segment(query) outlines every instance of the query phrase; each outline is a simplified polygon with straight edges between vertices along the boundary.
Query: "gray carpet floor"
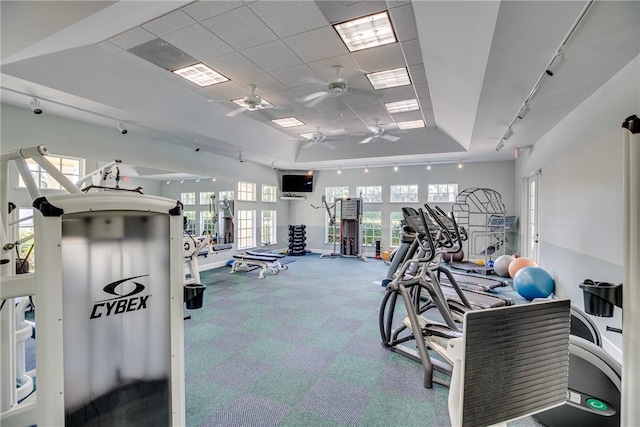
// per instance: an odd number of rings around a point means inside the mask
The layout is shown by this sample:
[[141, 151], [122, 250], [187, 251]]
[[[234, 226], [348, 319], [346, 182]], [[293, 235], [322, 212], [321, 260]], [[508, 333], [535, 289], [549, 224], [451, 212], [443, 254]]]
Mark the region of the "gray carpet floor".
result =
[[[387, 267], [383, 261], [370, 259], [367, 263], [356, 259], [323, 258], [313, 254], [295, 258], [285, 271], [259, 279], [256, 271], [232, 274], [228, 267], [205, 271], [200, 276], [206, 287], [203, 309], [188, 311], [192, 318], [185, 323], [186, 416], [187, 426], [395, 426], [450, 426], [447, 404], [448, 388], [438, 385], [426, 390], [422, 385], [421, 365], [381, 347], [378, 326], [378, 311], [384, 289], [377, 284], [385, 275]], [[540, 425], [530, 417], [509, 424], [523, 427]]]

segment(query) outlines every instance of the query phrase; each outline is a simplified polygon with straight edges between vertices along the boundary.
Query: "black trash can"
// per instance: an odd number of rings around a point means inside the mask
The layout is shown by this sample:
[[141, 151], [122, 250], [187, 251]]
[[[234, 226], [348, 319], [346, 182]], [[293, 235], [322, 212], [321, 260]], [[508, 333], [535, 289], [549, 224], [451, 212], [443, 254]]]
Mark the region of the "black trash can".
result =
[[203, 304], [204, 291], [206, 288], [206, 286], [201, 284], [194, 283], [184, 285], [184, 300], [187, 309], [198, 309], [202, 308]]

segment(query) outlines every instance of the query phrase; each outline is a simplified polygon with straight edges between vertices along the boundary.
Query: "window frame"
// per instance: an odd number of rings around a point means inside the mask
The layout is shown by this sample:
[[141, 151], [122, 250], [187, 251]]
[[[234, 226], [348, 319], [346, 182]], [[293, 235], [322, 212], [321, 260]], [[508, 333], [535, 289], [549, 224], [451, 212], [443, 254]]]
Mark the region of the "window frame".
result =
[[237, 181], [237, 201], [246, 201], [253, 202], [257, 201], [257, 197], [256, 193], [257, 189], [257, 185], [255, 182], [243, 181]]
[[[45, 158], [74, 184], [82, 178], [86, 173], [86, 159], [72, 156], [49, 154]], [[30, 159], [26, 159], [27, 167], [33, 178], [39, 190], [60, 190], [65, 189], [52, 177], [34, 160], [29, 158]], [[63, 170], [63, 162], [66, 160], [75, 162], [78, 161], [78, 174], [73, 174], [65, 173]], [[57, 184], [57, 187], [43, 187], [41, 183], [50, 181], [48, 180], [43, 181], [44, 176], [50, 177], [51, 181]], [[21, 175], [18, 173], [18, 188], [26, 188], [25, 184]]]
[[[402, 221], [404, 218], [401, 211], [392, 211], [389, 216], [390, 220], [390, 247], [399, 247], [401, 243], [402, 235]], [[393, 218], [396, 214], [400, 219]], [[394, 240], [397, 241], [397, 244], [394, 244]], [[397, 222], [398, 226], [396, 228], [395, 224]], [[393, 235], [397, 233], [397, 236]]]
[[[277, 225], [276, 220], [277, 216], [277, 212], [274, 208], [273, 210], [262, 210], [260, 215], [261, 225], [261, 245], [264, 246], [275, 244], [277, 243], [277, 231], [276, 233]], [[266, 212], [271, 215], [269, 218], [265, 217]], [[269, 233], [266, 240], [265, 238], [265, 232]], [[268, 224], [264, 223], [268, 221]]]
[[[428, 184], [427, 189], [427, 197], [428, 203], [456, 203], [456, 197], [459, 193], [458, 188], [458, 183], [443, 183], [441, 184]], [[442, 186], [446, 186], [446, 192], [440, 191]], [[442, 196], [446, 194], [446, 200], [442, 197], [435, 197], [438, 196]], [[434, 189], [437, 191], [432, 191]]]
[[[382, 211], [363, 211], [360, 224], [361, 242], [362, 247], [375, 247], [375, 241], [377, 240], [382, 241]], [[377, 215], [371, 222], [371, 215]], [[369, 224], [373, 224], [373, 226], [369, 226]]]
[[277, 186], [270, 184], [262, 184], [261, 189], [261, 201], [267, 203], [277, 203]]
[[[361, 197], [364, 203], [383, 203], [383, 189], [381, 185], [374, 185], [370, 186], [356, 186], [356, 193], [360, 199]], [[380, 196], [375, 200], [371, 200], [369, 196], [376, 196]], [[374, 193], [369, 193], [368, 190], [374, 190]], [[380, 191], [377, 195], [375, 190]], [[365, 190], [364, 194], [362, 190]]]
[[[249, 210], [238, 210], [234, 218], [234, 227], [236, 235], [234, 241], [237, 242], [237, 249], [240, 250], [252, 248], [256, 247], [256, 210], [247, 209]], [[245, 231], [248, 231], [247, 235], [244, 235]]]
[[[396, 185], [390, 185], [389, 188], [390, 194], [389, 203], [419, 203], [419, 184], [398, 184]], [[407, 200], [394, 200], [394, 196], [398, 195], [406, 195]], [[400, 187], [406, 187], [407, 191], [398, 193], [393, 190]], [[415, 194], [415, 200], [408, 196], [412, 195]], [[415, 192], [411, 190], [415, 188]]]

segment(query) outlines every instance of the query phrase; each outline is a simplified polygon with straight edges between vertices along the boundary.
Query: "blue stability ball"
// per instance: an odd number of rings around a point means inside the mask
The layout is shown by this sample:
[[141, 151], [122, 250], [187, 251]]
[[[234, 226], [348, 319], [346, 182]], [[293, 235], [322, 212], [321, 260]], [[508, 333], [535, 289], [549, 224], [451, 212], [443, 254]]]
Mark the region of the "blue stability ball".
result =
[[513, 284], [515, 289], [521, 296], [530, 301], [536, 298], [546, 298], [553, 293], [555, 284], [553, 279], [549, 273], [542, 268], [529, 266], [531, 267], [524, 267], [518, 271], [513, 279]]

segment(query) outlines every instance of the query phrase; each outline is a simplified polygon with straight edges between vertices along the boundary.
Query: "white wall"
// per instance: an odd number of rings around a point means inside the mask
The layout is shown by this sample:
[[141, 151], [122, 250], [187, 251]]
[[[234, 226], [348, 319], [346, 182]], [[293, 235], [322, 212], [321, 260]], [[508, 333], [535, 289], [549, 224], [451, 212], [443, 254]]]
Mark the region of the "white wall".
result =
[[[622, 257], [622, 232], [623, 204], [622, 181], [622, 121], [631, 114], [640, 114], [640, 59], [636, 58], [586, 100], [536, 143], [531, 150], [524, 152], [516, 162], [516, 198], [520, 198], [523, 177], [538, 169], [542, 170], [541, 186], [540, 265], [552, 274], [556, 283], [556, 295], [562, 298], [571, 298], [573, 305], [584, 308], [582, 292], [578, 285], [586, 279], [619, 283], [623, 280]], [[621, 335], [605, 332], [606, 325], [621, 327], [621, 311], [617, 309], [614, 319], [601, 318], [596, 320], [614, 356], [619, 357], [622, 340]]]
[[[514, 196], [514, 161], [497, 162], [465, 163], [460, 170], [456, 163], [448, 164], [434, 164], [430, 171], [424, 166], [404, 166], [395, 171], [393, 167], [371, 168], [366, 174], [363, 169], [343, 169], [341, 175], [335, 170], [323, 170], [315, 173], [313, 194], [308, 192], [306, 200], [291, 201], [291, 220], [298, 224], [303, 223], [307, 225], [307, 247], [313, 250], [331, 251], [333, 247], [324, 243], [326, 220], [324, 209], [313, 209], [310, 205], [321, 206], [321, 197], [325, 191], [325, 187], [350, 186], [350, 197], [357, 197], [356, 187], [379, 185], [383, 187], [383, 203], [365, 203], [364, 211], [382, 211], [382, 233], [381, 250], [386, 250], [390, 245], [390, 212], [398, 211], [407, 204], [389, 202], [389, 186], [401, 184], [418, 184], [420, 203], [413, 205], [420, 208], [427, 200], [427, 185], [432, 184], [457, 183], [459, 191], [472, 187], [481, 187], [494, 189], [500, 193], [508, 211], [513, 212], [516, 207]], [[443, 203], [439, 206], [448, 212], [451, 208], [451, 203]], [[366, 254], [371, 255], [375, 252], [373, 247], [362, 250]]]
[[[201, 151], [197, 153], [190, 148], [182, 147], [166, 142], [139, 136], [132, 132], [122, 136], [115, 128], [112, 129], [54, 116], [49, 114], [35, 115], [27, 108], [20, 108], [5, 104], [0, 104], [1, 130], [1, 152], [8, 152], [16, 149], [38, 145], [44, 145], [52, 154], [85, 158], [87, 173], [96, 169], [100, 165], [118, 158], [127, 164], [175, 172], [181, 172], [204, 176], [215, 176], [235, 190], [237, 180], [245, 180], [258, 183], [257, 188], [261, 189], [261, 184], [277, 185], [277, 176], [272, 168], [247, 162], [241, 163], [234, 159], [219, 156]], [[174, 191], [170, 190], [166, 184], [134, 178], [127, 184], [134, 187], [139, 184], [144, 187], [145, 194], [151, 194], [180, 199], [179, 188]], [[278, 200], [277, 204], [269, 204], [269, 208], [255, 202], [236, 202], [236, 209], [272, 209], [276, 209], [278, 223], [286, 225], [289, 221], [289, 203]], [[18, 188], [17, 171], [12, 164], [10, 171], [9, 200], [21, 207], [31, 207], [31, 201], [25, 189]], [[281, 226], [278, 231], [279, 248], [285, 248], [286, 230]], [[225, 261], [232, 255], [228, 252], [215, 259], [202, 260], [202, 264]], [[52, 192], [43, 191], [44, 197]]]

